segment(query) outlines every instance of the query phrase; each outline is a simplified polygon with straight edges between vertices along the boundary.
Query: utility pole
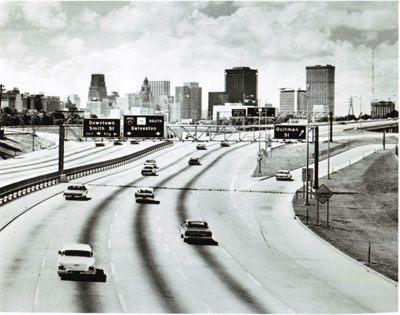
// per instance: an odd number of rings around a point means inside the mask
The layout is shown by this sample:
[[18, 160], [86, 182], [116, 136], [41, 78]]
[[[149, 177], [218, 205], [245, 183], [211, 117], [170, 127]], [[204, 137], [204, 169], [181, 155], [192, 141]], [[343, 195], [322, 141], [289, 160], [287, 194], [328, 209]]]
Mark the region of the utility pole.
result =
[[309, 204], [309, 195], [308, 197], [309, 191], [308, 183], [309, 169], [309, 83], [307, 86], [306, 102], [307, 110], [307, 117], [306, 136], [306, 198], [305, 205], [308, 206]]
[[318, 186], [319, 168], [319, 128], [317, 125], [315, 128], [314, 126], [315, 134], [315, 140], [314, 159], [314, 187], [312, 188], [317, 189], [318, 189], [319, 185]]

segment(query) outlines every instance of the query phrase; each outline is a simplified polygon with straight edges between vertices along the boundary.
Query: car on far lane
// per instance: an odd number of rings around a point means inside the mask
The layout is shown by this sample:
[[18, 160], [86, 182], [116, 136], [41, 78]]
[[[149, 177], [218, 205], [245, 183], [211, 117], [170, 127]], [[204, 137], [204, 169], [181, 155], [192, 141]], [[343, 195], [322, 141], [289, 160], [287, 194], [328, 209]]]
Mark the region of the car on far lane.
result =
[[86, 199], [88, 194], [88, 190], [86, 186], [81, 184], [75, 184], [73, 185], [69, 185], [65, 191], [64, 190], [63, 196], [64, 196], [66, 200], [71, 199]]
[[122, 140], [120, 139], [116, 139], [118, 140], [115, 140], [113, 144], [116, 145], [123, 145]]
[[94, 253], [90, 245], [86, 244], [67, 244], [63, 246], [61, 250], [58, 251], [58, 267], [57, 272], [61, 279], [63, 279], [69, 275], [96, 275], [95, 260]]
[[286, 180], [290, 181], [292, 180], [292, 176], [289, 170], [278, 170], [275, 176], [276, 180]]
[[147, 165], [152, 166], [155, 168], [158, 168], [158, 164], [157, 164], [156, 160], [152, 159], [150, 160], [146, 160], [144, 164], [144, 166], [149, 166]]
[[130, 144], [139, 144], [140, 143], [139, 140], [130, 140]]
[[153, 188], [149, 188], [145, 187], [147, 188], [142, 188], [138, 189], [135, 193], [135, 198], [154, 198], [155, 195], [154, 192]]
[[105, 142], [102, 140], [99, 141], [98, 139], [96, 142], [95, 140], [95, 146], [97, 147], [101, 147], [105, 146]]
[[157, 175], [157, 171], [155, 167], [151, 165], [145, 165], [142, 169], [141, 174], [144, 176], [148, 176]]
[[180, 226], [180, 230], [181, 238], [183, 238], [184, 242], [186, 242], [194, 240], [205, 240], [212, 241], [212, 232], [210, 231], [208, 223], [206, 221], [192, 220], [185, 220]]
[[196, 157], [191, 157], [188, 162], [189, 165], [201, 165], [200, 160], [200, 158]]
[[197, 144], [196, 149], [199, 150], [207, 150], [206, 145], [204, 144]]
[[227, 141], [222, 141], [220, 145], [222, 147], [230, 147], [230, 143]]

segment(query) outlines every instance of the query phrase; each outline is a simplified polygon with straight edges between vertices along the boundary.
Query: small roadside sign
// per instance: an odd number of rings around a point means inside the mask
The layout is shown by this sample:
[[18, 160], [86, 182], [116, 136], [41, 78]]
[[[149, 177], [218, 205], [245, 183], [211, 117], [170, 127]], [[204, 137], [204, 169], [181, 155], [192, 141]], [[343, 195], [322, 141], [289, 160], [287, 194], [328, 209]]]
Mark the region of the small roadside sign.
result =
[[83, 137], [101, 137], [99, 138], [108, 137], [120, 137], [120, 119], [111, 119], [93, 118], [88, 119], [84, 119], [83, 130]]
[[306, 126], [304, 125], [275, 125], [274, 128], [274, 138], [279, 139], [290, 139], [305, 140], [306, 138]]
[[124, 116], [124, 137], [150, 138], [164, 138], [164, 116], [160, 115], [132, 115], [130, 116]]
[[[309, 168], [308, 171], [308, 181], [312, 181], [313, 175], [313, 168]], [[305, 182], [306, 182], [306, 175], [307, 171], [306, 168], [302, 168], [302, 181]]]
[[318, 200], [320, 202], [323, 204], [327, 201], [333, 196], [333, 192], [329, 190], [329, 188], [323, 184], [313, 193]]

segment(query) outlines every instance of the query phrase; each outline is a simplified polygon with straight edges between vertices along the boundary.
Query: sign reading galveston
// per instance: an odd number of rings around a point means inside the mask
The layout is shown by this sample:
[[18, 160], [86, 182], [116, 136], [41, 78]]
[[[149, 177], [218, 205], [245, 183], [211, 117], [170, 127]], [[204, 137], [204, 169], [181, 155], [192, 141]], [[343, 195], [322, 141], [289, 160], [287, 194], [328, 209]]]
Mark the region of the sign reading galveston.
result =
[[113, 119], [91, 118], [89, 119], [84, 119], [83, 130], [83, 137], [120, 137], [120, 119]]
[[129, 116], [124, 116], [124, 137], [149, 138], [164, 138], [164, 116], [156, 115], [133, 115]]

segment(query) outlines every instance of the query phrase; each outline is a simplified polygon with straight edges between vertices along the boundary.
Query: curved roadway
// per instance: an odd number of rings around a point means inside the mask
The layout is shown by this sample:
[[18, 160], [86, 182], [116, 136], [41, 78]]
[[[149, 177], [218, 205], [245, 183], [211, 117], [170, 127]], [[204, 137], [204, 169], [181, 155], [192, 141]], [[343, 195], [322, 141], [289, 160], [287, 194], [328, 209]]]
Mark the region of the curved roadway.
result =
[[[140, 175], [142, 160], [109, 171], [78, 179], [89, 187], [89, 199], [84, 201], [67, 201], [59, 194], [38, 204], [0, 232], [0, 312], [26, 312], [201, 313], [361, 313], [397, 311], [397, 284], [359, 264], [314, 236], [294, 218], [291, 208], [292, 193], [301, 185], [301, 170], [292, 172], [296, 179], [292, 182], [276, 182], [274, 178], [262, 180], [251, 178], [258, 144], [236, 144], [224, 149], [215, 144], [208, 144], [208, 151], [196, 151], [194, 143], [179, 143], [172, 147], [153, 154], [160, 167], [158, 176], [144, 177]], [[107, 282], [60, 280], [56, 272], [57, 252], [63, 244], [72, 242], [90, 243], [95, 251], [98, 268], [103, 268], [107, 276]], [[179, 235], [179, 225], [186, 219], [202, 219], [208, 221], [218, 243], [213, 245], [191, 245], [183, 242]], [[372, 150], [374, 146], [364, 146], [334, 157], [330, 160], [337, 170]], [[134, 191], [141, 186], [153, 186], [160, 204], [136, 204], [134, 198]], [[0, 208], [22, 205], [41, 199], [39, 193], [33, 193]], [[190, 156], [200, 156], [202, 166], [189, 166], [187, 162]], [[321, 175], [327, 171], [320, 165]], [[65, 183], [56, 188], [61, 191]]]

